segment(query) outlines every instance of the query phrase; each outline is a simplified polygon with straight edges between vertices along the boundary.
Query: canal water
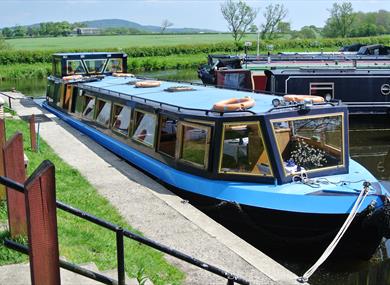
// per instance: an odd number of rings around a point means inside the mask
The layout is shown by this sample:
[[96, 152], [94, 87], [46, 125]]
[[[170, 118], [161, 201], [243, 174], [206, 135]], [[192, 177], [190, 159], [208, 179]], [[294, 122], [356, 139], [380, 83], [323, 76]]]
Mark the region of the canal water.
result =
[[[374, 122], [371, 118], [365, 120], [353, 118], [350, 121], [350, 156], [368, 169], [390, 189], [390, 119], [382, 118]], [[315, 273], [310, 280], [310, 284], [317, 285], [324, 285], [328, 284], [337, 285], [383, 285], [390, 284], [390, 240], [383, 242], [377, 252], [372, 259], [368, 261], [354, 260], [330, 260]], [[27, 79], [29, 80], [7, 81], [0, 81], [0, 91], [6, 91], [14, 88], [19, 91], [29, 96], [36, 97], [41, 97], [45, 96], [46, 88], [47, 84], [46, 80], [41, 80]], [[156, 72], [140, 73], [136, 75], [153, 78], [200, 83], [195, 70], [191, 69], [189, 70], [169, 70]], [[316, 260], [307, 260], [286, 253], [270, 256], [298, 275], [303, 274], [312, 264]], [[235, 233], [240, 236], [240, 231]]]

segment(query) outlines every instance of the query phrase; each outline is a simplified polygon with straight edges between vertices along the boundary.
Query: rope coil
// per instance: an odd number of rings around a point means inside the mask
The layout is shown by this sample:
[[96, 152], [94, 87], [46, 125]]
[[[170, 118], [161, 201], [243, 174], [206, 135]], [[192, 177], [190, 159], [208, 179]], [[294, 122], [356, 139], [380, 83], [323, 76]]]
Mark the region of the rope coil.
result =
[[366, 181], [363, 184], [363, 190], [361, 190], [359, 195], [354, 204], [351, 211], [346, 220], [333, 240], [326, 249], [314, 265], [310, 268], [300, 277], [298, 279], [299, 282], [303, 283], [307, 282], [312, 275], [325, 261], [330, 255], [336, 247], [342, 237], [345, 233], [355, 217], [363, 203], [364, 200], [367, 196], [369, 192], [370, 183]]

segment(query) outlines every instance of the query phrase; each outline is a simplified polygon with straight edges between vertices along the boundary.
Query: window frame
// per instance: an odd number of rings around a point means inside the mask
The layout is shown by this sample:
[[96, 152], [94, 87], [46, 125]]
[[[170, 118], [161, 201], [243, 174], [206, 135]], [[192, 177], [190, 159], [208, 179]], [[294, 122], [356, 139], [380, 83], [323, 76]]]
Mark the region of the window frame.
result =
[[[274, 178], [273, 167], [270, 157], [267, 145], [264, 138], [265, 138], [263, 132], [261, 125], [259, 121], [239, 121], [237, 122], [223, 122], [222, 125], [221, 138], [220, 151], [218, 165], [218, 174], [235, 175], [253, 176], [255, 177]], [[259, 130], [259, 134], [261, 135], [261, 140], [264, 146], [264, 150], [266, 153], [268, 159], [270, 171], [270, 175], [261, 175], [254, 173], [241, 172], [227, 171], [223, 171], [221, 170], [222, 166], [224, 140], [225, 136], [225, 126], [228, 125], [232, 125], [234, 126], [245, 125], [243, 124], [250, 125], [248, 124], [257, 125]]]
[[[180, 129], [179, 131], [180, 125], [180, 121], [172, 116], [163, 114], [160, 114], [158, 121], [158, 131], [156, 151], [157, 152], [173, 159], [175, 159], [177, 156], [178, 152], [177, 150], [179, 142], [179, 137]], [[173, 156], [172, 156], [169, 154], [160, 150], [161, 129], [162, 123], [162, 118], [163, 116], [167, 117], [167, 118], [176, 120], [176, 135], [175, 150]]]
[[[84, 59], [82, 60], [85, 66], [86, 73], [91, 74], [103, 74], [105, 70], [107, 62], [107, 59], [101, 58], [97, 58], [95, 59]], [[92, 61], [98, 61], [96, 60], [100, 60], [104, 61], [102, 69], [100, 72], [96, 72], [96, 71], [94, 72], [90, 71], [88, 67], [87, 62]]]
[[153, 116], [155, 119], [156, 124], [154, 128], [154, 138], [158, 137], [157, 136], [158, 123], [158, 118], [157, 114], [140, 109], [136, 108], [134, 108], [132, 112], [131, 132], [130, 139], [135, 142], [150, 148], [154, 149], [156, 144], [156, 140], [155, 138], [152, 145], [151, 145], [135, 138], [133, 137], [136, 129], [135, 127], [136, 121], [136, 114], [137, 112], [145, 114], [149, 114]]
[[[83, 63], [84, 62], [80, 59], [69, 59], [71, 60], [66, 60], [66, 73], [67, 75], [71, 75], [86, 74], [87, 72], [87, 70]], [[70, 62], [80, 62], [80, 63], [84, 70], [84, 72], [75, 72], [77, 71], [73, 72], [75, 73], [69, 74], [68, 69], [68, 63]]]
[[[304, 171], [309, 174], [312, 173], [317, 173], [330, 170], [334, 170], [343, 169], [347, 168], [347, 163], [348, 157], [346, 157], [347, 153], [346, 142], [345, 131], [345, 123], [344, 112], [338, 112], [336, 113], [331, 113], [311, 115], [307, 116], [291, 117], [287, 117], [271, 119], [269, 121], [271, 126], [272, 132], [272, 136], [275, 142], [275, 151], [277, 152], [277, 156], [274, 158], [280, 163], [283, 173], [282, 171], [283, 176], [287, 178], [297, 174], [298, 173], [292, 173], [288, 174], [283, 164], [284, 161], [278, 145], [278, 142], [275, 134], [275, 130], [274, 123], [281, 122], [291, 121], [302, 120], [317, 118], [323, 118], [330, 117], [341, 116], [340, 120], [342, 125], [341, 131], [342, 149], [341, 155], [342, 163], [337, 165], [333, 166], [318, 168]], [[329, 147], [334, 148], [333, 145]]]
[[[132, 122], [133, 108], [127, 105], [123, 105], [119, 103], [115, 102], [112, 102], [111, 117], [110, 127], [112, 131], [116, 134], [120, 135], [124, 137], [129, 137], [132, 125]], [[114, 114], [113, 110], [114, 111], [115, 106], [119, 106], [123, 108], [127, 107], [128, 108], [130, 109], [129, 124], [127, 131], [127, 132], [125, 135], [124, 133], [119, 131], [113, 127], [114, 122], [115, 123], [113, 119]]]
[[[207, 170], [209, 166], [210, 156], [210, 147], [212, 127], [198, 124], [194, 123], [190, 123], [186, 121], [178, 121], [177, 143], [176, 148], [176, 158], [181, 162], [195, 167], [200, 169]], [[207, 134], [206, 135], [206, 141], [205, 145], [206, 147], [203, 162], [203, 164], [199, 164], [182, 158], [182, 154], [184, 145], [184, 127], [186, 126], [203, 130], [205, 130]]]
[[[112, 109], [113, 103], [111, 100], [104, 99], [99, 97], [96, 97], [96, 100], [94, 110], [95, 108], [94, 115], [94, 119], [93, 119], [97, 124], [105, 127], [109, 127], [111, 124]], [[97, 115], [98, 102], [101, 101], [102, 101], [106, 103], [110, 103], [111, 104], [110, 109], [109, 120], [107, 124], [103, 124], [97, 121], [98, 113]], [[104, 107], [103, 105], [103, 107], [102, 110]]]
[[86, 99], [85, 97], [88, 97], [92, 99], [95, 99], [95, 103], [93, 109], [93, 113], [92, 118], [88, 118], [84, 115], [85, 107], [88, 105], [85, 100], [83, 106], [82, 110], [83, 109], [81, 113], [81, 118], [88, 120], [94, 121], [96, 110], [96, 104], [97, 96], [90, 95], [90, 93], [86, 93], [81, 96], [84, 97], [84, 100]]
[[[102, 73], [113, 73], [117, 72], [121, 73], [124, 72], [123, 63], [123, 58], [108, 58], [106, 63], [105, 64], [104, 69]], [[120, 69], [122, 70], [118, 71], [109, 71], [107, 70], [109, 66], [109, 62], [113, 60], [119, 60], [120, 62]]]

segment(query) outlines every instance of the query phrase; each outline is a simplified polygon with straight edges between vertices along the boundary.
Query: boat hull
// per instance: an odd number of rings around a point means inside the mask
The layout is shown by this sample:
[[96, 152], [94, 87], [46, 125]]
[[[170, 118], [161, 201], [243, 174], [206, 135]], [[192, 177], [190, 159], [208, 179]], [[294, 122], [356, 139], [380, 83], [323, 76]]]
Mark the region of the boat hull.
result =
[[[331, 241], [347, 217], [347, 214], [309, 213], [280, 210], [232, 202], [232, 199], [222, 199], [216, 196], [212, 197], [188, 191], [177, 186], [175, 180], [180, 179], [184, 180], [190, 178], [176, 176], [171, 172], [172, 180], [164, 179], [150, 169], [153, 159], [144, 157], [127, 146], [123, 145], [97, 130], [54, 108], [44, 104], [43, 106], [74, 127], [87, 135], [97, 142], [145, 171], [173, 189], [177, 194], [214, 217], [218, 221], [222, 222], [232, 229], [242, 228], [238, 230], [244, 237], [263, 250], [269, 253], [274, 250], [290, 251], [291, 249], [298, 250], [299, 254], [307, 256], [318, 256]], [[381, 240], [381, 236], [376, 230], [364, 225], [366, 213], [362, 211], [355, 219], [336, 252], [340, 256], [347, 257], [352, 256], [366, 259], [371, 257]], [[304, 195], [304, 198], [323, 199], [318, 196]], [[202, 188], [202, 185], [197, 185], [192, 180], [192, 188]], [[158, 165], [159, 172], [163, 171], [162, 165]], [[198, 183], [204, 183], [200, 179]]]

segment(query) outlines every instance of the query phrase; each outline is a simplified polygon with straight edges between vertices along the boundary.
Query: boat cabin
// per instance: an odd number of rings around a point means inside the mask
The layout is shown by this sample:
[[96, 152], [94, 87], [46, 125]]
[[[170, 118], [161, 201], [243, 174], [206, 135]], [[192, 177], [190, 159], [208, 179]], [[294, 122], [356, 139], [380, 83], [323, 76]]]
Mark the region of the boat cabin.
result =
[[[157, 159], [169, 168], [210, 179], [263, 183], [272, 185], [277, 184], [290, 183], [295, 175], [302, 172], [308, 173], [311, 177], [334, 174], [348, 173], [348, 156], [347, 109], [342, 106], [334, 106], [326, 103], [318, 105], [306, 104], [294, 104], [290, 106], [274, 107], [272, 101], [279, 97], [269, 95], [235, 91], [187, 84], [178, 86], [175, 82], [161, 82], [160, 86], [141, 88], [135, 85], [145, 80], [132, 77], [119, 77], [108, 76], [91, 82], [73, 82], [71, 98], [61, 97], [49, 92], [47, 100], [48, 104], [89, 128], [96, 130], [113, 139], [114, 143], [107, 147], [114, 147], [118, 143], [136, 152], [132, 154], [131, 160], [144, 155], [152, 166]], [[213, 103], [231, 98], [244, 98], [251, 96], [256, 103], [253, 107], [246, 110], [228, 112], [213, 111]]]
[[117, 52], [107, 53], [109, 52], [95, 52], [91, 53], [57, 53], [52, 56], [52, 76], [59, 78], [76, 75], [88, 76], [89, 75], [97, 75], [117, 73], [127, 73], [127, 56], [125, 53]]
[[348, 106], [351, 113], [358, 114], [390, 114], [390, 69], [366, 69], [344, 68], [300, 68], [298, 69], [282, 69], [268, 70], [264, 72], [267, 78], [266, 89], [272, 92], [288, 94], [302, 94], [322, 96], [327, 100], [341, 100]]

